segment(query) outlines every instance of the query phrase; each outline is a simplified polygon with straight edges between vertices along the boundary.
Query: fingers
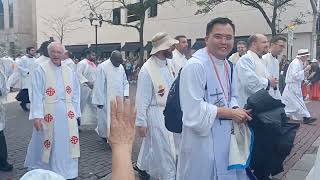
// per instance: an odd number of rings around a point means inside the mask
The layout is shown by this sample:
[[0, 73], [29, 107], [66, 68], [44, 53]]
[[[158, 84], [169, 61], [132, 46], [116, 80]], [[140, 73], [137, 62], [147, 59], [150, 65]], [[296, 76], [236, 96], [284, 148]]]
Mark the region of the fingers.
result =
[[129, 117], [130, 119], [130, 100], [129, 99], [125, 99], [124, 103], [124, 107], [123, 120], [126, 122], [130, 121]]
[[117, 116], [119, 119], [122, 115], [123, 111], [123, 101], [121, 97], [117, 96], [116, 98], [117, 108], [117, 112], [116, 110], [117, 114]]
[[110, 102], [111, 106], [111, 124], [113, 121], [114, 120], [118, 119], [117, 118], [117, 104], [116, 100], [113, 100]]

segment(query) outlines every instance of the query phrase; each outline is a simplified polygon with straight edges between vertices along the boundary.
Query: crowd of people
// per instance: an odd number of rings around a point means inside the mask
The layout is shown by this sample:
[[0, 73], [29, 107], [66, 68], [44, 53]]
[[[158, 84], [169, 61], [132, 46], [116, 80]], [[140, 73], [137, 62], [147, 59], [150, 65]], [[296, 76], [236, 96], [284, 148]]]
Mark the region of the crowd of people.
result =
[[[206, 46], [195, 52], [189, 59], [187, 36], [181, 35], [172, 38], [169, 34], [162, 32], [158, 33], [151, 39], [152, 45], [150, 57], [138, 71], [135, 111], [130, 108], [129, 80], [133, 80], [134, 62], [124, 60], [120, 51], [113, 51], [109, 59], [96, 65], [96, 53], [88, 50], [85, 58], [76, 64], [71, 58], [71, 53], [66, 50], [60, 42], [44, 42], [39, 49], [40, 57], [36, 58], [36, 48], [28, 47], [25, 55], [15, 61], [16, 68], [6, 65], [3, 60], [0, 75], [0, 117], [0, 171], [11, 171], [13, 167], [7, 161], [7, 149], [3, 131], [5, 119], [4, 103], [9, 88], [20, 88], [17, 98], [23, 110], [30, 113], [29, 118], [34, 126], [24, 165], [30, 170], [39, 169], [52, 171], [65, 179], [74, 179], [78, 177], [80, 150], [79, 127], [82, 125], [97, 124], [96, 133], [112, 147], [112, 176], [113, 180], [133, 179], [133, 168], [137, 171], [142, 179], [177, 180], [246, 180], [250, 179], [267, 180], [276, 172], [268, 171], [266, 165], [254, 167], [253, 147], [257, 143], [250, 123], [258, 121], [256, 107], [247, 106], [249, 99], [265, 92], [264, 97], [278, 103], [287, 117], [285, 123], [295, 120], [309, 125], [317, 120], [311, 116], [304, 102], [302, 90], [302, 85], [307, 84], [309, 94], [319, 93], [319, 62], [311, 59], [311, 65], [307, 64], [310, 55], [308, 49], [300, 49], [291, 64], [281, 52], [286, 48], [286, 38], [279, 36], [274, 37], [269, 41], [264, 34], [252, 34], [247, 41], [237, 41], [237, 52], [228, 57], [233, 48], [236, 28], [231, 19], [218, 17], [207, 23], [205, 38]], [[168, 99], [175, 95], [178, 112], [183, 114], [181, 119], [176, 119], [171, 123], [182, 124], [182, 132], [169, 130], [166, 121], [177, 114], [163, 114], [168, 105]], [[136, 165], [132, 167], [131, 156], [135, 128], [142, 139], [142, 143]], [[25, 176], [33, 177], [34, 173], [41, 175], [41, 171], [29, 171], [33, 173]], [[178, 91], [170, 87], [179, 87]], [[284, 161], [280, 161], [281, 168]]]

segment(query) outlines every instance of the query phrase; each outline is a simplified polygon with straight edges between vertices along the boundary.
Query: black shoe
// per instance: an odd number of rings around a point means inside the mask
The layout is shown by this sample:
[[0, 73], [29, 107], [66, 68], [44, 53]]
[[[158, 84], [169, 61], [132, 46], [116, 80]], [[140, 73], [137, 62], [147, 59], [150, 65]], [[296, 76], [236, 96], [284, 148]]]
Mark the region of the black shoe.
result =
[[303, 119], [303, 123], [306, 124], [310, 124], [316, 121], [318, 119], [309, 117], [304, 117]]
[[2, 164], [1, 163], [0, 170], [0, 171], [9, 172], [13, 170], [13, 166], [10, 164], [6, 162]]
[[27, 108], [26, 104], [20, 103], [21, 108], [26, 112], [27, 112], [31, 111]]
[[138, 172], [139, 176], [141, 180], [149, 180], [150, 179], [150, 175], [145, 171], [140, 170], [137, 166], [135, 162], [133, 165], [133, 169]]

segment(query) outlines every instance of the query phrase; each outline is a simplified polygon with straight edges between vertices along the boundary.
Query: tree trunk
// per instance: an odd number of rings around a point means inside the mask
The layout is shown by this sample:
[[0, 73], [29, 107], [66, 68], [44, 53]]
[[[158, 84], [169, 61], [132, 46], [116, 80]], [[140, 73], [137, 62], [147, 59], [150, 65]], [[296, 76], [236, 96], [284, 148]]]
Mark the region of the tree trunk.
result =
[[[144, 62], [144, 26], [145, 16], [142, 16], [144, 17], [140, 19], [140, 22], [139, 37], [140, 48], [139, 53], [139, 60], [138, 64], [142, 66]], [[143, 14], [145, 15], [144, 12]]]

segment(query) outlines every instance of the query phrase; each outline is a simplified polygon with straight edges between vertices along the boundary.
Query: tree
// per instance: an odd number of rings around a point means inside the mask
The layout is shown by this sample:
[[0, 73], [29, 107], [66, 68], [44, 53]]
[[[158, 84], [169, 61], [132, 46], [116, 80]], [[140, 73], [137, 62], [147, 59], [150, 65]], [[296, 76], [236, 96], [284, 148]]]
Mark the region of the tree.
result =
[[[279, 17], [281, 13], [284, 13], [289, 7], [293, 7], [295, 5], [294, 0], [198, 0], [200, 1], [196, 1], [197, 5], [201, 8], [195, 13], [198, 14], [207, 13], [211, 11], [214, 7], [225, 2], [232, 1], [238, 2], [242, 5], [257, 9], [261, 13], [268, 25], [272, 33], [272, 36], [274, 36], [280, 33], [281, 33], [288, 28], [288, 26], [280, 27], [279, 21], [280, 22], [281, 21]], [[293, 18], [291, 21], [291, 25], [297, 25], [304, 24], [305, 22], [304, 17], [305, 19], [305, 13], [300, 12], [297, 17]], [[265, 9], [269, 7], [269, 8], [273, 9], [271, 15], [268, 14]]]
[[[143, 63], [144, 51], [144, 29], [145, 19], [146, 13], [148, 9], [164, 3], [170, 0], [141, 0], [138, 2], [132, 4], [130, 0], [93, 0], [74, 0], [74, 2], [81, 2], [82, 6], [86, 8], [86, 10], [92, 12], [96, 17], [98, 19], [109, 24], [119, 26], [127, 27], [136, 29], [139, 35], [140, 50], [139, 51], [139, 63]], [[132, 22], [122, 22], [113, 20], [111, 15], [114, 9], [108, 9], [108, 3], [115, 3], [120, 5], [116, 8], [125, 9], [130, 12], [131, 16], [134, 16], [136, 21]], [[88, 19], [88, 17], [84, 17], [82, 18]]]
[[51, 37], [53, 36], [59, 39], [60, 43], [63, 43], [63, 40], [67, 37], [69, 33], [80, 28], [79, 26], [76, 26], [76, 24], [79, 20], [80, 19], [71, 18], [71, 17], [67, 15], [63, 15], [61, 16], [52, 16], [48, 18], [42, 17], [43, 21], [47, 27], [52, 31], [50, 32], [43, 32], [46, 36]]
[[317, 24], [320, 12], [320, 1], [318, 0], [310, 0], [311, 7], [312, 7], [313, 14], [313, 18], [312, 35], [312, 40], [311, 53], [311, 57], [313, 58], [317, 58], [317, 36], [318, 38], [317, 29]]

